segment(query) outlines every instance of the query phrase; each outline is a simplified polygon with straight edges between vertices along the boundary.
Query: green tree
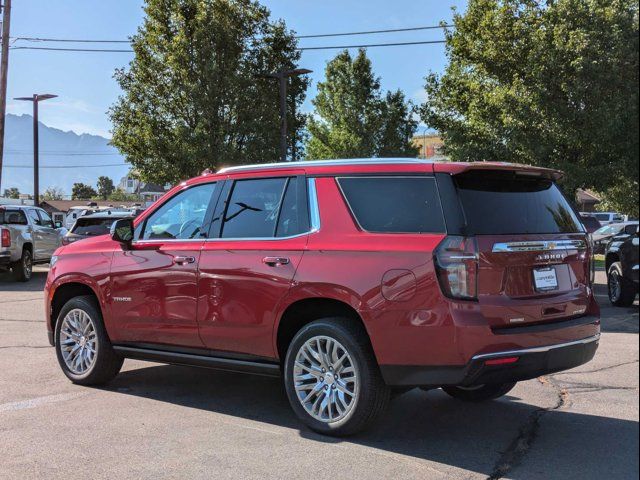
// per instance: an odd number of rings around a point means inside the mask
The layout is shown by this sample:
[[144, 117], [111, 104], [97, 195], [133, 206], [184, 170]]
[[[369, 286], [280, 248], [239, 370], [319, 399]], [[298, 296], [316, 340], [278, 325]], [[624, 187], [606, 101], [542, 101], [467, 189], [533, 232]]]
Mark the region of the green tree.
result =
[[[446, 153], [454, 160], [493, 160], [526, 163], [562, 169], [568, 174], [563, 187], [568, 192], [582, 186], [609, 193], [622, 210], [630, 212], [638, 206], [638, 0], [558, 0], [546, 2], [535, 0], [471, 0], [465, 13], [454, 15], [455, 28], [446, 32], [446, 46], [449, 64], [442, 77], [431, 73], [426, 80], [427, 101], [422, 109], [423, 121], [443, 134]], [[621, 182], [626, 186], [622, 189], [613, 188]]]
[[100, 176], [97, 181], [97, 192], [99, 197], [105, 200], [114, 192], [115, 188], [112, 179], [106, 176]]
[[53, 186], [46, 188], [44, 193], [40, 196], [42, 201], [58, 200], [62, 200], [64, 197], [64, 191], [60, 188]]
[[108, 196], [108, 200], [115, 202], [132, 202], [139, 201], [139, 197], [134, 194], [128, 194], [123, 189], [117, 188]]
[[310, 118], [308, 124], [309, 137], [306, 152], [309, 159], [405, 156], [417, 156], [417, 149], [410, 143], [418, 123], [413, 118], [413, 106], [405, 100], [404, 94], [400, 91], [390, 92], [383, 99], [379, 78], [375, 77], [370, 60], [367, 56], [365, 50], [360, 49], [354, 59], [346, 49], [327, 64], [325, 81], [318, 84], [318, 95], [313, 101], [315, 108], [315, 116]]
[[99, 193], [89, 185], [82, 183], [74, 183], [72, 189], [72, 200], [82, 200], [91, 199], [97, 197]]
[[6, 198], [13, 199], [18, 199], [20, 195], [19, 189], [15, 187], [11, 187], [4, 190], [3, 196]]
[[[128, 68], [115, 71], [115, 77], [124, 93], [110, 109], [110, 117], [113, 123], [113, 144], [124, 154], [143, 180], [160, 184], [174, 183], [216, 166], [274, 161], [279, 155], [279, 115], [278, 85], [273, 79], [257, 78], [261, 74], [295, 68], [300, 56], [294, 34], [280, 21], [270, 21], [270, 11], [253, 0], [146, 0], [144, 23], [132, 38], [132, 45], [135, 55]], [[288, 111], [294, 112], [304, 99], [308, 80], [304, 77], [294, 77], [289, 80]], [[290, 150], [299, 137], [304, 118], [302, 114], [289, 113]]]

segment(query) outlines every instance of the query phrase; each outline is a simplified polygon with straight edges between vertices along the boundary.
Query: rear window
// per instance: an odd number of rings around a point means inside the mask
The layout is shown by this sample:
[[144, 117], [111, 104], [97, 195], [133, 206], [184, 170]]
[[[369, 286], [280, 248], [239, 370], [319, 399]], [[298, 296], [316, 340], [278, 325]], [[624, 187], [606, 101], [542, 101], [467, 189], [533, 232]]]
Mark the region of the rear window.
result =
[[584, 231], [577, 216], [556, 185], [550, 180], [524, 177], [513, 172], [471, 172], [454, 177], [470, 234], [537, 234], [580, 233]]
[[8, 225], [12, 224], [19, 225], [27, 225], [27, 220], [25, 215], [22, 210], [0, 209], [0, 225]]
[[594, 214], [594, 216], [597, 220], [602, 221], [609, 221], [610, 219], [610, 215], [608, 214]]
[[357, 222], [362, 229], [369, 232], [382, 233], [442, 233], [446, 231], [442, 210], [434, 177], [414, 176], [416, 177], [346, 177], [337, 179], [340, 187]]
[[72, 229], [72, 233], [79, 235], [94, 236], [109, 234], [111, 225], [119, 218], [79, 218]]

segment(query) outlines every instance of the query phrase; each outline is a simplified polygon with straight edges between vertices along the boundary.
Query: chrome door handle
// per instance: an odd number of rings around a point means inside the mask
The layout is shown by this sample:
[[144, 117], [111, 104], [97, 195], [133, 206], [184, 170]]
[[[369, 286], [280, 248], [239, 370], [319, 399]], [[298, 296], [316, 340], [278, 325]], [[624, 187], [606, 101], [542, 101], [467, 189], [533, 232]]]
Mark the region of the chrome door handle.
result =
[[175, 256], [174, 259], [174, 263], [179, 265], [196, 263], [195, 262], [195, 257], [189, 256]]
[[281, 266], [286, 265], [290, 263], [290, 259], [285, 257], [266, 257], [261, 261], [267, 265], [273, 267]]

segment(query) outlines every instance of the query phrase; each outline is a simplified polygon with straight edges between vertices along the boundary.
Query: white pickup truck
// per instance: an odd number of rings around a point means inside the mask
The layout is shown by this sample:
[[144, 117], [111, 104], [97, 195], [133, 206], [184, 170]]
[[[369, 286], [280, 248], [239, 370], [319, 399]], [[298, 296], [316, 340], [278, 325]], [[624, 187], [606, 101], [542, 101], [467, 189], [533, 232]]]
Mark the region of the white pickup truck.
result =
[[62, 238], [67, 231], [59, 224], [55, 224], [47, 213], [40, 208], [29, 206], [0, 205], [0, 269], [11, 269], [15, 280], [25, 282], [31, 279], [33, 264], [48, 263], [56, 250], [61, 244]]

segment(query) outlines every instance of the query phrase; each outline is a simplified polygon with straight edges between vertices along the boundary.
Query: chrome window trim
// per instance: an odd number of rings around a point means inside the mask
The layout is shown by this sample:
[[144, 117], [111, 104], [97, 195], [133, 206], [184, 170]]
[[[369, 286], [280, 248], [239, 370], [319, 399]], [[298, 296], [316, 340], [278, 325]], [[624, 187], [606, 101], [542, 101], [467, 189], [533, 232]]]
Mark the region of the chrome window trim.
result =
[[558, 240], [556, 241], [529, 241], [513, 242], [495, 243], [491, 252], [495, 253], [532, 252], [545, 251], [576, 250], [586, 250], [587, 246], [586, 242], [583, 240]]
[[309, 217], [310, 229], [309, 233], [314, 233], [319, 231], [321, 227], [321, 222], [319, 208], [318, 195], [317, 197], [316, 178], [307, 178], [307, 187], [309, 207]]
[[522, 349], [505, 351], [476, 355], [472, 357], [472, 361], [507, 356], [515, 356], [532, 353], [543, 353], [557, 349], [600, 341], [600, 334], [596, 334], [596, 335], [579, 340], [558, 344]]

